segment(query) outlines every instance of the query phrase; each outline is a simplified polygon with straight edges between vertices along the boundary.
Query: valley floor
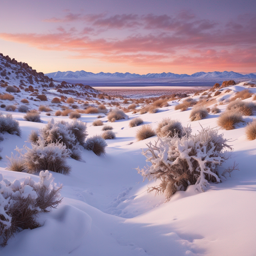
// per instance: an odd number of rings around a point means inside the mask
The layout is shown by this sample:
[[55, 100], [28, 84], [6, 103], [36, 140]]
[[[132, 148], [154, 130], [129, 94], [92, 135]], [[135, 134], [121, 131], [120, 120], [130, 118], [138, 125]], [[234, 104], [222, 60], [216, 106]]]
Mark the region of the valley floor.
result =
[[[233, 131], [220, 130], [229, 141], [233, 148], [229, 158], [221, 168], [225, 169], [235, 163], [239, 164], [239, 171], [232, 172], [231, 177], [219, 184], [211, 184], [204, 193], [200, 193], [191, 185], [186, 192], [178, 192], [167, 202], [162, 194], [147, 193], [148, 186], [156, 181], [144, 181], [135, 168], [141, 168], [147, 164], [141, 151], [151, 141], [156, 141], [156, 136], [142, 141], [137, 141], [135, 135], [139, 127], [129, 128], [129, 121], [133, 118], [139, 116], [143, 119], [145, 124], [151, 124], [154, 129], [163, 118], [169, 117], [181, 122], [183, 126], [190, 125], [194, 134], [203, 127], [217, 127], [217, 119], [220, 114], [211, 114], [205, 119], [193, 122], [189, 121], [190, 110], [181, 112], [173, 109], [177, 101], [170, 101], [170, 106], [160, 109], [158, 113], [141, 115], [128, 113], [130, 119], [117, 121], [111, 124], [116, 135], [116, 139], [107, 141], [106, 154], [99, 157], [90, 151], [82, 150], [82, 161], [77, 161], [69, 158], [68, 163], [72, 169], [69, 175], [52, 173], [57, 184], [64, 184], [61, 193], [63, 200], [60, 205], [49, 213], [43, 213], [39, 215], [39, 219], [43, 226], [33, 230], [23, 230], [10, 239], [7, 246], [0, 249], [0, 255], [9, 256], [17, 255], [22, 256], [62, 256], [66, 255], [83, 256], [153, 256], [214, 255], [251, 256], [256, 255], [256, 245], [255, 241], [256, 225], [256, 142], [247, 140], [245, 133], [246, 123], [239, 124]], [[7, 161], [6, 156], [11, 156], [15, 151], [16, 146], [22, 148], [24, 144], [29, 146], [28, 137], [32, 130], [38, 130], [45, 126], [50, 119], [71, 121], [68, 117], [58, 116], [48, 116], [41, 114], [42, 123], [34, 123], [23, 120], [24, 113], [12, 112], [14, 119], [18, 120], [22, 131], [21, 137], [5, 134], [4, 141], [0, 143], [2, 150], [1, 154], [3, 158], [0, 162], [0, 173], [9, 180], [21, 179], [30, 175], [35, 180], [39, 180], [38, 175], [23, 173], [12, 172], [6, 169]], [[80, 120], [87, 123], [87, 129], [90, 136], [101, 134], [102, 127], [92, 126], [92, 122], [97, 118], [98, 114], [82, 114]], [[245, 117], [247, 123], [256, 117], [255, 112], [253, 116]], [[220, 110], [225, 111], [226, 105], [219, 105]], [[237, 91], [242, 89], [238, 86], [234, 86], [232, 90]], [[107, 118], [103, 117], [102, 121], [107, 124]]]

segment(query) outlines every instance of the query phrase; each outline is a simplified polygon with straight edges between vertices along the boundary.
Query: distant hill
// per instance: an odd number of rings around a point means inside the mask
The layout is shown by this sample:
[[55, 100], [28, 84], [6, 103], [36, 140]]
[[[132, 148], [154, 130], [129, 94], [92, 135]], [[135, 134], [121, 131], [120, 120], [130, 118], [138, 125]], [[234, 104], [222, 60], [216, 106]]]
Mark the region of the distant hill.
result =
[[217, 82], [229, 79], [240, 80], [252, 79], [256, 79], [256, 73], [245, 74], [241, 74], [236, 72], [231, 71], [217, 72], [219, 71], [209, 72], [198, 72], [191, 75], [185, 74], [175, 74], [170, 72], [166, 73], [150, 73], [142, 75], [133, 73], [118, 73], [120, 72], [112, 73], [106, 73], [102, 72], [98, 73], [87, 72], [83, 70], [79, 71], [74, 72], [70, 71], [63, 72], [59, 71], [47, 74], [47, 76], [57, 81], [78, 82], [86, 83], [91, 84], [130, 84], [145, 84], [164, 83], [191, 82]]

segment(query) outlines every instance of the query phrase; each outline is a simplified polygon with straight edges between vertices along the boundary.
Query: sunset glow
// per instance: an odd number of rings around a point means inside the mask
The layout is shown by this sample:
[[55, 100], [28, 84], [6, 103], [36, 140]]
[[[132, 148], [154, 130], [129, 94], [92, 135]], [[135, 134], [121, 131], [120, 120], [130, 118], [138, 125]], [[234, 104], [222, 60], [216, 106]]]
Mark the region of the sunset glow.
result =
[[38, 70], [45, 72], [86, 70], [92, 72], [108, 72], [155, 73], [162, 72], [185, 73], [189, 74], [200, 71], [224, 71], [224, 70], [248, 73], [256, 71], [256, 10], [254, 1], [165, 1], [161, 0], [121, 1], [66, 1], [35, 1], [29, 0], [20, 2], [3, 0], [1, 4], [1, 16], [0, 41], [2, 53], [18, 60], [25, 61]]

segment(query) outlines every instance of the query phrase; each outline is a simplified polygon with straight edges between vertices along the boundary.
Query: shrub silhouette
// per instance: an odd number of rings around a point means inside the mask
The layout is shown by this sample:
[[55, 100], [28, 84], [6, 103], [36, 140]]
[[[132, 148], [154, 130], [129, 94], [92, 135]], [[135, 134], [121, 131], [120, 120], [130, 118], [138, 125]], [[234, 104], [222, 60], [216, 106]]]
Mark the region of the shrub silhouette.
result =
[[58, 98], [56, 97], [52, 99], [51, 103], [61, 103], [61, 100]]

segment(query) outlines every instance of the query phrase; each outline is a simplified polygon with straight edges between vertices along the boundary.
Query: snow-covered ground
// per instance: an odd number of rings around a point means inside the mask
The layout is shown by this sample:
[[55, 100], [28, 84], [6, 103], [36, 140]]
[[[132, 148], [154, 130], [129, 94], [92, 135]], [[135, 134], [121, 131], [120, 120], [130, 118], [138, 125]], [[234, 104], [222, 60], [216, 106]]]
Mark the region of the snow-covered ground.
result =
[[[40, 213], [39, 220], [44, 226], [31, 230], [23, 230], [10, 239], [7, 246], [0, 249], [0, 255], [10, 256], [14, 255], [25, 256], [62, 256], [66, 255], [127, 256], [208, 255], [216, 255], [249, 256], [256, 255], [256, 245], [255, 241], [256, 229], [256, 141], [248, 141], [245, 134], [246, 122], [250, 122], [256, 115], [245, 117], [245, 123], [239, 124], [233, 131], [220, 130], [229, 141], [233, 148], [229, 159], [223, 164], [222, 169], [232, 166], [236, 162], [239, 166], [239, 171], [233, 171], [230, 177], [222, 183], [209, 185], [204, 193], [199, 193], [192, 185], [184, 192], [178, 192], [166, 203], [164, 195], [147, 192], [148, 187], [156, 181], [144, 181], [135, 168], [141, 168], [147, 164], [140, 150], [146, 148], [146, 144], [156, 140], [156, 136], [142, 141], [136, 141], [136, 132], [140, 127], [129, 128], [129, 122], [132, 118], [140, 116], [146, 124], [151, 124], [154, 129], [163, 118], [169, 117], [181, 122], [183, 126], [190, 125], [194, 134], [203, 127], [218, 127], [217, 119], [220, 114], [211, 114], [205, 119], [198, 121], [190, 122], [189, 116], [192, 109], [182, 112], [173, 109], [178, 102], [175, 100], [169, 102], [169, 106], [162, 108], [157, 113], [141, 115], [128, 113], [129, 120], [120, 120], [110, 124], [116, 136], [115, 140], [107, 140], [106, 154], [98, 157], [91, 151], [82, 150], [82, 161], [77, 161], [69, 157], [68, 162], [72, 169], [69, 175], [52, 173], [57, 184], [64, 184], [61, 193], [63, 200], [57, 208], [48, 213]], [[4, 133], [4, 140], [0, 144], [2, 148], [0, 166], [0, 172], [7, 180], [23, 179], [28, 176], [32, 177], [35, 181], [39, 180], [38, 175], [8, 171], [6, 156], [11, 156], [15, 151], [16, 146], [22, 148], [25, 143], [29, 147], [28, 137], [32, 130], [38, 130], [44, 127], [51, 119], [71, 122], [70, 118], [63, 116], [51, 116], [41, 113], [42, 123], [27, 122], [23, 119], [24, 113], [10, 112], [19, 123], [22, 132], [21, 137]], [[90, 136], [102, 134], [102, 126], [92, 126], [92, 122], [97, 118], [98, 114], [82, 114], [80, 120], [87, 123], [87, 131]], [[230, 88], [230, 92], [221, 94], [216, 97], [217, 102], [225, 101], [236, 92], [247, 89], [256, 94], [256, 88], [248, 88], [242, 83], [237, 85], [223, 88], [222, 92]], [[223, 104], [218, 106], [223, 113], [227, 105]], [[106, 117], [102, 117], [102, 121], [109, 124]], [[244, 101], [252, 101], [251, 97]]]

